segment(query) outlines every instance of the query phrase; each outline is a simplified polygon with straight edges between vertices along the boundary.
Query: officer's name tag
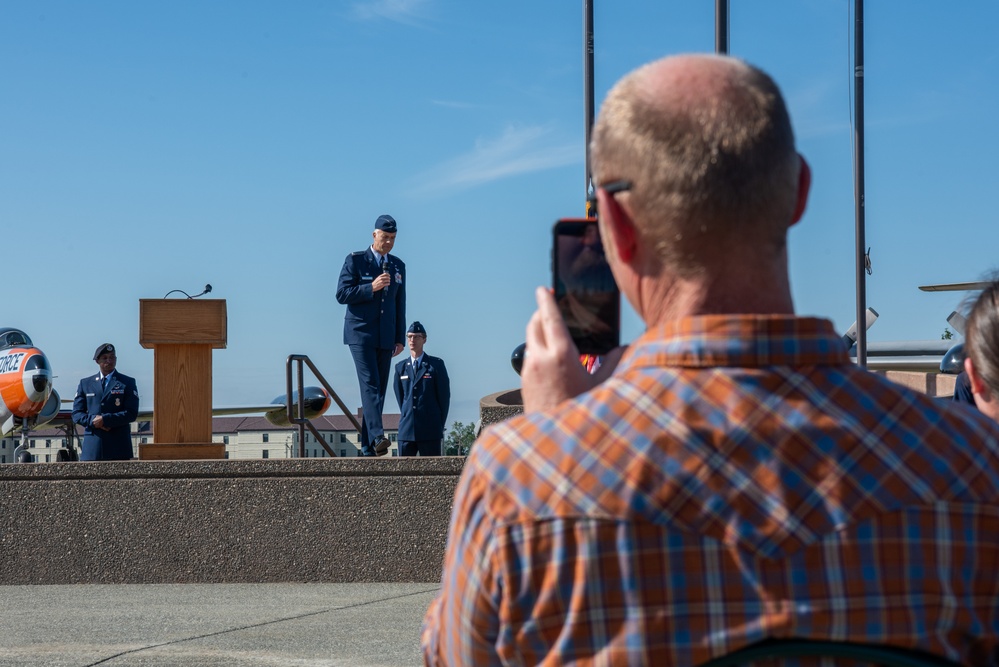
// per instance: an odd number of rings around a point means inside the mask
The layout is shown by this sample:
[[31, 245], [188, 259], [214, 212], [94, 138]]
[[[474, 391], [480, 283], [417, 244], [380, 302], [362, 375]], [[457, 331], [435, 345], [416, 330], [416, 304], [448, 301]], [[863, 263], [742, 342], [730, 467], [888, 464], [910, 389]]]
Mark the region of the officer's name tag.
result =
[[400, 379], [405, 380], [409, 379], [409, 376], [407, 375], [402, 375], [401, 377], [400, 375]]

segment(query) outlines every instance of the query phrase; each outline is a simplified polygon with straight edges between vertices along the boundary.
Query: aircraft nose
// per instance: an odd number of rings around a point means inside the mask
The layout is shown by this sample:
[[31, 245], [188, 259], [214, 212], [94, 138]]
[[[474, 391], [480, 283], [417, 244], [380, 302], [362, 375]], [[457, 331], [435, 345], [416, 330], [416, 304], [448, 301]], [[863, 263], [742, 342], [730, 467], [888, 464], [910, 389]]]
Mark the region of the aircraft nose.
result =
[[32, 403], [40, 402], [44, 403], [51, 391], [52, 383], [52, 377], [51, 368], [46, 357], [39, 350], [25, 361], [23, 369], [23, 387], [26, 394], [25, 399]]

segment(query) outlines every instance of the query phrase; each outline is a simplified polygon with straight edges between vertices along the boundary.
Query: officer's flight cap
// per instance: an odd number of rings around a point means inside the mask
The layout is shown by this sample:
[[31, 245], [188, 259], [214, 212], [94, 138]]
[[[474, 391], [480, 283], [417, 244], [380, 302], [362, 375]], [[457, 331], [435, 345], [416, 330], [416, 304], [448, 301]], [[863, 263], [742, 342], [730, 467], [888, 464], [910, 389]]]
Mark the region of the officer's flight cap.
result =
[[95, 362], [101, 354], [107, 353], [116, 354], [114, 345], [110, 343], [105, 343], [100, 345], [95, 352], [93, 360], [94, 358]]
[[388, 233], [397, 233], [397, 224], [393, 217], [387, 214], [378, 217], [375, 223], [375, 230], [381, 230]]
[[427, 335], [426, 330], [422, 324], [418, 321], [414, 321], [410, 326], [407, 332], [409, 333], [426, 336]]

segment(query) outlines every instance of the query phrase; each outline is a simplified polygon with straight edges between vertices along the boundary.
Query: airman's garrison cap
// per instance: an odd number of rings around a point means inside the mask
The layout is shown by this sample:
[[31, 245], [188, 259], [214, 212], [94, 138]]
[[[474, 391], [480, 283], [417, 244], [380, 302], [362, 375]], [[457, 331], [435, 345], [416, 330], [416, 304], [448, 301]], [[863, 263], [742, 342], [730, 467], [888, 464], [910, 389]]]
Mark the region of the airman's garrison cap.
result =
[[418, 321], [414, 321], [410, 326], [407, 333], [409, 333], [426, 336], [426, 331], [423, 325]]
[[375, 229], [390, 233], [397, 233], [397, 224], [392, 216], [386, 214], [378, 217], [375, 223]]

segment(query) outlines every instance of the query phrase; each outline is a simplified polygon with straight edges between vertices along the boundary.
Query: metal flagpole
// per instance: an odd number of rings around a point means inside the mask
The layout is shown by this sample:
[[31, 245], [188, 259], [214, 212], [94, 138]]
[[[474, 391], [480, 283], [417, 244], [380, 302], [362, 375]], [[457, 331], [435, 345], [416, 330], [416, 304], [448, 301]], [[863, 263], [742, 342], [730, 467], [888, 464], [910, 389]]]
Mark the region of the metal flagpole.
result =
[[863, 368], [867, 367], [866, 327], [862, 325], [866, 320], [866, 260], [864, 166], [864, 61], [863, 0], [855, 0], [855, 33], [854, 37], [855, 55], [854, 86], [855, 123], [854, 134], [855, 141], [854, 162], [856, 249], [856, 309], [858, 326], [856, 348], [856, 363]]
[[594, 191], [590, 161], [590, 142], [595, 113], [594, 90], [594, 42], [593, 19], [593, 0], [584, 0], [583, 4], [584, 14], [584, 93], [585, 153], [585, 188], [584, 195], [587, 202], [586, 207], [586, 216], [591, 217], [596, 213], [590, 210], [590, 195]]
[[715, 27], [715, 37], [716, 53], [721, 54], [728, 54], [729, 50], [729, 0], [716, 0]]

